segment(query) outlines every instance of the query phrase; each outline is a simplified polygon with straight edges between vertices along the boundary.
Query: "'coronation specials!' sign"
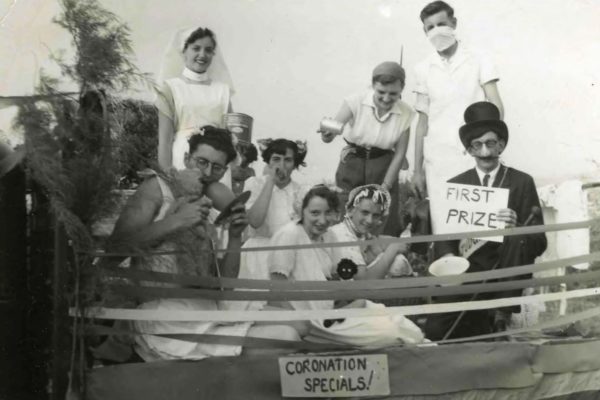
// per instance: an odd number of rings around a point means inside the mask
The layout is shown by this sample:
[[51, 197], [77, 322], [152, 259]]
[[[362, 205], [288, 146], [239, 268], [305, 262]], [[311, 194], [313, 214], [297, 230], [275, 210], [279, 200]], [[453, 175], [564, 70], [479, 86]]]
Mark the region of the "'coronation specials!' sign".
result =
[[[504, 223], [497, 220], [497, 212], [501, 209], [507, 208], [508, 203], [509, 189], [450, 183], [444, 183], [443, 190], [439, 192], [443, 196], [432, 201], [431, 207], [439, 207], [439, 212], [434, 215], [443, 216], [443, 220], [436, 224], [439, 230], [438, 234], [504, 229]], [[502, 242], [503, 238], [499, 237], [486, 237], [482, 239], [491, 241]]]
[[390, 394], [388, 365], [386, 354], [379, 355], [325, 356], [287, 357], [279, 357], [279, 362], [282, 392], [282, 397], [344, 397], [367, 396], [381, 396]]

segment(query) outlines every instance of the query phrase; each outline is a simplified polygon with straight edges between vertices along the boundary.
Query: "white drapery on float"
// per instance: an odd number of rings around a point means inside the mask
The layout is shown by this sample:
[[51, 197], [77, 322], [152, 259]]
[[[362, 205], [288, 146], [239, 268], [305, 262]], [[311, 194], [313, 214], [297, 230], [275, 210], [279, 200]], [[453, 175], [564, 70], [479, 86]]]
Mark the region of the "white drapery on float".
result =
[[[600, 363], [596, 356], [600, 348], [600, 340], [563, 339], [542, 335], [520, 337], [524, 332], [558, 327], [582, 319], [600, 316], [600, 309], [591, 309], [530, 328], [449, 341], [454, 342], [511, 335], [517, 338], [517, 342], [460, 344], [437, 347], [408, 345], [398, 348], [371, 350], [386, 355], [389, 365], [391, 399], [477, 399], [548, 398], [577, 392], [600, 390]], [[203, 396], [230, 399], [244, 397], [279, 398], [280, 378], [276, 371], [277, 358], [270, 356], [263, 357], [211, 358], [199, 363], [132, 364], [95, 369], [88, 374], [88, 394], [91, 399], [118, 398], [160, 398], [165, 382], [176, 380], [187, 384], [170, 385], [180, 399], [196, 398], [200, 392]], [[401, 280], [341, 282], [280, 282], [227, 279], [219, 280], [221, 287], [250, 287], [263, 289], [262, 296], [280, 297], [335, 296], [342, 298], [361, 295], [365, 288], [378, 288], [371, 291], [373, 297], [379, 298], [378, 290], [388, 296], [403, 296], [403, 292], [418, 288], [418, 293], [450, 291], [473, 291], [477, 285], [446, 286], [450, 282], [472, 282], [538, 271], [600, 260], [600, 253], [583, 256], [500, 270], [438, 278], [427, 277]], [[252, 320], [275, 321], [322, 318], [343, 318], [399, 312], [406, 315], [435, 313], [468, 309], [496, 308], [514, 304], [595, 296], [600, 296], [600, 287], [540, 295], [460, 303], [432, 304], [374, 309], [359, 309], [295, 311], [220, 311], [160, 312], [130, 309], [88, 309], [89, 315], [101, 319], [205, 320], [216, 321]], [[295, 349], [319, 350], [310, 342], [271, 343], [250, 338], [207, 337], [203, 335], [188, 335], [183, 340], [217, 343], [232, 339], [249, 346], [266, 347], [293, 344]], [[540, 226], [519, 228], [500, 232], [510, 234], [589, 226], [592, 221], [558, 226]], [[256, 297], [257, 291], [226, 291], [212, 291], [212, 296], [242, 300], [247, 296]], [[160, 274], [122, 270], [115, 273], [119, 276], [135, 275], [140, 279], [172, 279]], [[161, 388], [146, 384], [147, 373], [161, 374]], [[188, 278], [195, 284], [218, 284], [214, 278]], [[111, 334], [111, 328], [90, 326], [98, 334]], [[588, 272], [589, 279], [598, 281], [600, 272]], [[223, 385], [232, 376], [236, 376], [236, 385]], [[363, 354], [354, 350], [347, 353], [338, 348], [336, 354]], [[295, 295], [277, 291], [293, 287]], [[212, 380], [198, 380], [197, 376], [205, 376], [210, 372]], [[314, 244], [311, 246], [332, 246], [332, 244]], [[416, 239], [398, 239], [411, 242]], [[586, 280], [583, 273], [578, 278]]]

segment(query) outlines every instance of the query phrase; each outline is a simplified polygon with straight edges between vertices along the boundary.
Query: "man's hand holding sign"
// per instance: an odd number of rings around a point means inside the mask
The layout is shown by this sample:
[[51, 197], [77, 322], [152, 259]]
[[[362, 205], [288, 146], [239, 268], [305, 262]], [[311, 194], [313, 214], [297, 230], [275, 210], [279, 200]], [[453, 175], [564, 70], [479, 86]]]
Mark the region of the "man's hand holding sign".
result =
[[[516, 225], [516, 212], [507, 207], [509, 194], [508, 189], [476, 186], [467, 184], [451, 183], [446, 183], [444, 191], [439, 191], [444, 194], [444, 198], [431, 198], [431, 207], [438, 207], [443, 210], [444, 220], [439, 222], [440, 234], [462, 232], [468, 232], [501, 229]], [[502, 242], [503, 238], [499, 236], [485, 238], [492, 241]]]

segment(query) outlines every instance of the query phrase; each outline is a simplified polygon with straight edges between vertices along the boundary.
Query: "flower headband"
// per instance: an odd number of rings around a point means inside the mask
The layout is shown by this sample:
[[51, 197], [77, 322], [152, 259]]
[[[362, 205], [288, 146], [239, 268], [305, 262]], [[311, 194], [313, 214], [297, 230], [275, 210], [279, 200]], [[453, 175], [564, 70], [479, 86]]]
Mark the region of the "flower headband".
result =
[[382, 206], [382, 212], [384, 216], [388, 215], [391, 203], [391, 196], [388, 190], [380, 185], [374, 184], [367, 184], [369, 185], [359, 186], [351, 190], [349, 194], [348, 200], [345, 206], [347, 212], [348, 212], [359, 204], [361, 200], [368, 199]]
[[[273, 143], [274, 139], [270, 138], [265, 138], [267, 139], [258, 139], [257, 142], [261, 153], [263, 152]], [[292, 142], [296, 144], [297, 148], [298, 146], [298, 151], [299, 155], [305, 155], [307, 151], [307, 143], [308, 142], [304, 141], [297, 140]]]
[[296, 165], [300, 165], [304, 166], [304, 160], [306, 156], [307, 152], [307, 142], [298, 140], [293, 141], [286, 139], [274, 139], [269, 138], [265, 139], [258, 139], [257, 142], [259, 150], [262, 155], [275, 141], [285, 141], [290, 142], [296, 145], [297, 149], [297, 153], [295, 159]]

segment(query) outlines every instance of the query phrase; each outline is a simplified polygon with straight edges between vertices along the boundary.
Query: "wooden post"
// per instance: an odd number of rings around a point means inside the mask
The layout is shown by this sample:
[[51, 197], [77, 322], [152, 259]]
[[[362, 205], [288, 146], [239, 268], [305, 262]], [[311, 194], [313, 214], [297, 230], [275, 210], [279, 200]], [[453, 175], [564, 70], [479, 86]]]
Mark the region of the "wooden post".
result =
[[69, 293], [68, 272], [68, 245], [66, 235], [62, 226], [59, 221], [54, 220], [54, 256], [52, 276], [52, 368], [51, 376], [52, 388], [52, 394], [51, 398], [55, 400], [60, 400], [64, 399], [68, 383], [68, 378], [67, 374], [69, 369], [70, 354], [69, 349], [70, 338], [68, 308], [68, 302], [65, 294]]
[[22, 393], [26, 393], [29, 388], [29, 375], [27, 369], [27, 360], [23, 353], [25, 342], [25, 317], [27, 309], [26, 279], [27, 275], [25, 187], [25, 174], [20, 166], [10, 171], [0, 179], [0, 320], [3, 326], [0, 330], [0, 398], [17, 398]]
[[51, 216], [49, 201], [44, 192], [34, 181], [28, 180], [28, 186], [30, 191], [31, 209], [28, 220], [28, 232], [29, 236], [28, 257], [26, 333], [27, 337], [27, 346], [24, 353], [27, 361], [30, 385], [28, 393], [34, 398], [47, 399], [52, 388], [50, 384], [50, 357], [52, 353], [51, 341], [52, 333], [52, 303], [51, 278], [54, 238], [53, 221]]

